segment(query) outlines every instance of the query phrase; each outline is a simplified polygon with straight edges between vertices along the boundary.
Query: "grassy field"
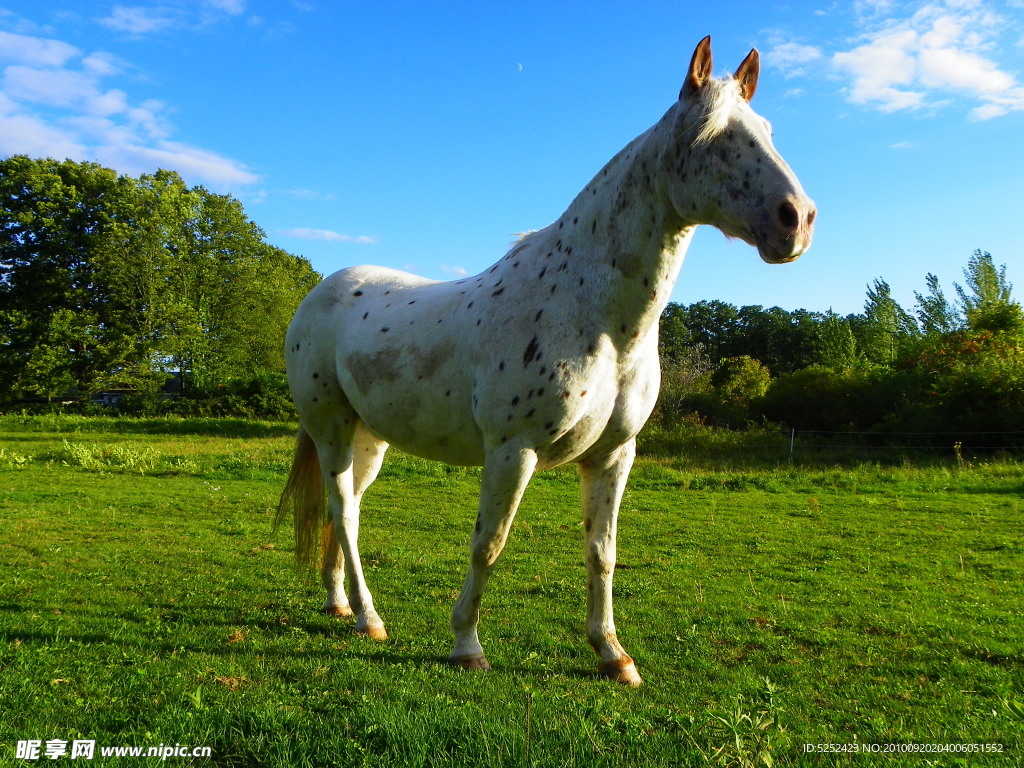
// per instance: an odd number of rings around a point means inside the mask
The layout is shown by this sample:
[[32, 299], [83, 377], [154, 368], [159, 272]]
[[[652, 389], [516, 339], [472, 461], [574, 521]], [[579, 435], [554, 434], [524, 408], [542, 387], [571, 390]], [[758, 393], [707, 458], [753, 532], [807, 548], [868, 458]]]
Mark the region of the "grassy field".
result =
[[[393, 455], [365, 500], [362, 544], [368, 580], [392, 638], [382, 645], [350, 635], [348, 621], [319, 616], [322, 594], [315, 578], [292, 569], [290, 530], [271, 536], [272, 511], [291, 457], [292, 426], [215, 420], [185, 421], [10, 416], [0, 422], [0, 765], [29, 765], [16, 756], [18, 741], [95, 740], [97, 764], [138, 765], [138, 759], [101, 757], [100, 747], [209, 747], [211, 757], [169, 757], [168, 764], [234, 766], [398, 766], [983, 765], [1022, 765], [1024, 754], [1024, 466], [1009, 462], [915, 466], [722, 467], [683, 458], [638, 461], [622, 509], [615, 594], [620, 638], [647, 682], [635, 691], [594, 678], [595, 659], [583, 636], [584, 574], [576, 472], [568, 469], [538, 475], [527, 492], [506, 551], [485, 597], [481, 637], [495, 671], [475, 675], [446, 668], [449, 613], [464, 573], [479, 473]], [[816, 751], [820, 745], [881, 745], [874, 754]]]

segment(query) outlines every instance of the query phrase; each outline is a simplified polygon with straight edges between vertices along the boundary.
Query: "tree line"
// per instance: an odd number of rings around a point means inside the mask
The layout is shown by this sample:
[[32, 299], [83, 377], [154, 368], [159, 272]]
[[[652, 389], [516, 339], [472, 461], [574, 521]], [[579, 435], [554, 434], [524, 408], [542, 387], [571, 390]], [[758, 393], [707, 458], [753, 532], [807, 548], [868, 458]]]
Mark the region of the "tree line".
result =
[[748, 306], [739, 308], [719, 301], [704, 301], [686, 306], [670, 304], [662, 315], [661, 351], [664, 375], [662, 395], [655, 418], [664, 428], [692, 418], [714, 426], [742, 427], [747, 424], [771, 422], [802, 430], [861, 431], [879, 434], [932, 433], [937, 441], [960, 439], [978, 444], [1024, 443], [1024, 312], [1013, 296], [1005, 265], [997, 268], [991, 254], [978, 250], [968, 258], [963, 284], [954, 284], [955, 299], [945, 294], [936, 275], [926, 275], [924, 292], [915, 292], [915, 305], [907, 310], [894, 299], [888, 282], [878, 278], [868, 287], [863, 312], [848, 315]]
[[[126, 395], [122, 408], [279, 416], [292, 413], [284, 376], [283, 337], [298, 303], [320, 279], [307, 260], [267, 244], [264, 232], [247, 217], [239, 200], [185, 184], [177, 174], [162, 170], [134, 178], [92, 163], [11, 157], [0, 161], [0, 406], [29, 401], [87, 403], [96, 393], [115, 391]], [[997, 267], [990, 253], [975, 251], [950, 298], [935, 275], [928, 274], [912, 308], [901, 307], [882, 278], [869, 285], [863, 312], [847, 315], [703, 301], [688, 305], [669, 304], [661, 317], [662, 394], [654, 417], [657, 426], [674, 429], [688, 421], [733, 428], [772, 422], [802, 430], [857, 430], [873, 432], [1024, 432], [1024, 311], [1013, 297], [1005, 266]], [[171, 373], [181, 378], [183, 393], [172, 401], [160, 396]]]
[[281, 387], [266, 381], [283, 375], [283, 336], [297, 303], [321, 279], [306, 260], [266, 243], [264, 232], [247, 217], [239, 200], [185, 184], [176, 173], [162, 170], [134, 178], [92, 163], [13, 156], [0, 161], [0, 402], [69, 400], [84, 401], [102, 391], [120, 391], [136, 402], [156, 402], [170, 374], [180, 374], [185, 393], [197, 398]]

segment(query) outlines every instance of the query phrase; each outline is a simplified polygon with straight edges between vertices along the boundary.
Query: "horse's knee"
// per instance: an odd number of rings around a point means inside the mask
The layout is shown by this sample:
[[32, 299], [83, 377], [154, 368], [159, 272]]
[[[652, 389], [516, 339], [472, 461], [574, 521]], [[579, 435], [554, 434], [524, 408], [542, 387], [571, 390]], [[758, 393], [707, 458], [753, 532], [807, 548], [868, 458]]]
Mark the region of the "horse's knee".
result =
[[474, 541], [471, 545], [470, 561], [475, 568], [482, 569], [489, 572], [495, 565], [503, 549], [504, 541], [494, 541], [492, 538], [484, 541]]

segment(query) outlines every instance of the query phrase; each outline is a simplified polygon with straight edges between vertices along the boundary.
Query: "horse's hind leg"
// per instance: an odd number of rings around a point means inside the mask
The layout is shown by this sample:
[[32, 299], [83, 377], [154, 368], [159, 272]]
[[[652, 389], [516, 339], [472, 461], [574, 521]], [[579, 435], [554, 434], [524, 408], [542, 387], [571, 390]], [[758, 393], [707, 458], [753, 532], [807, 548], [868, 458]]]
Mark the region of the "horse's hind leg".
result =
[[[376, 612], [362, 570], [358, 547], [359, 505], [361, 495], [378, 471], [386, 443], [372, 448], [357, 464], [354, 459], [362, 432], [357, 415], [350, 408], [346, 407], [322, 420], [303, 418], [304, 425], [316, 443], [322, 475], [328, 491], [328, 500], [335, 542], [328, 542], [322, 572], [327, 593], [326, 611], [336, 614], [344, 614], [346, 605], [343, 594], [341, 572], [343, 568], [348, 587], [348, 607], [356, 616], [355, 632], [380, 640], [386, 639], [387, 635], [382, 621]], [[359, 483], [354, 479], [358, 471]]]
[[[341, 544], [341, 536], [335, 534], [334, 514], [323, 528], [323, 558], [321, 574], [326, 596], [323, 612], [328, 615], [349, 616], [354, 615], [344, 587], [345, 559]], [[360, 421], [355, 429], [353, 451], [353, 494], [356, 505], [360, 505], [363, 492], [375, 479], [380, 469], [388, 444], [375, 438]]]
[[338, 537], [334, 533], [334, 526], [333, 519], [329, 519], [324, 525], [322, 535], [322, 545], [323, 557], [321, 569], [322, 582], [326, 592], [326, 598], [322, 613], [329, 615], [348, 617], [353, 615], [344, 586], [344, 568], [345, 560]]

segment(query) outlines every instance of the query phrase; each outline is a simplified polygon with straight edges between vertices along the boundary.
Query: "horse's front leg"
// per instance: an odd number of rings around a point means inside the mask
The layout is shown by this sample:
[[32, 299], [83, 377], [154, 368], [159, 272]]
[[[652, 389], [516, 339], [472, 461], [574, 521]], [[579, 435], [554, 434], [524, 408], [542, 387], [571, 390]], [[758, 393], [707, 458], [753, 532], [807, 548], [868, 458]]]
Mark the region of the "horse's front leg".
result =
[[467, 575], [453, 611], [451, 622], [455, 643], [450, 656], [451, 663], [466, 669], [491, 669], [478, 638], [477, 627], [479, 622], [481, 598], [487, 581], [504, 546], [516, 511], [526, 486], [538, 462], [535, 451], [503, 447], [488, 453], [484, 466], [478, 514], [471, 543], [470, 563]]
[[618, 510], [627, 479], [635, 454], [635, 440], [630, 440], [609, 456], [581, 464], [581, 487], [584, 518], [587, 574], [587, 619], [586, 626], [588, 641], [600, 657], [599, 672], [610, 679], [634, 686], [640, 685], [642, 681], [630, 656], [626, 654], [618, 640], [614, 623], [612, 589], [616, 557], [616, 531]]

